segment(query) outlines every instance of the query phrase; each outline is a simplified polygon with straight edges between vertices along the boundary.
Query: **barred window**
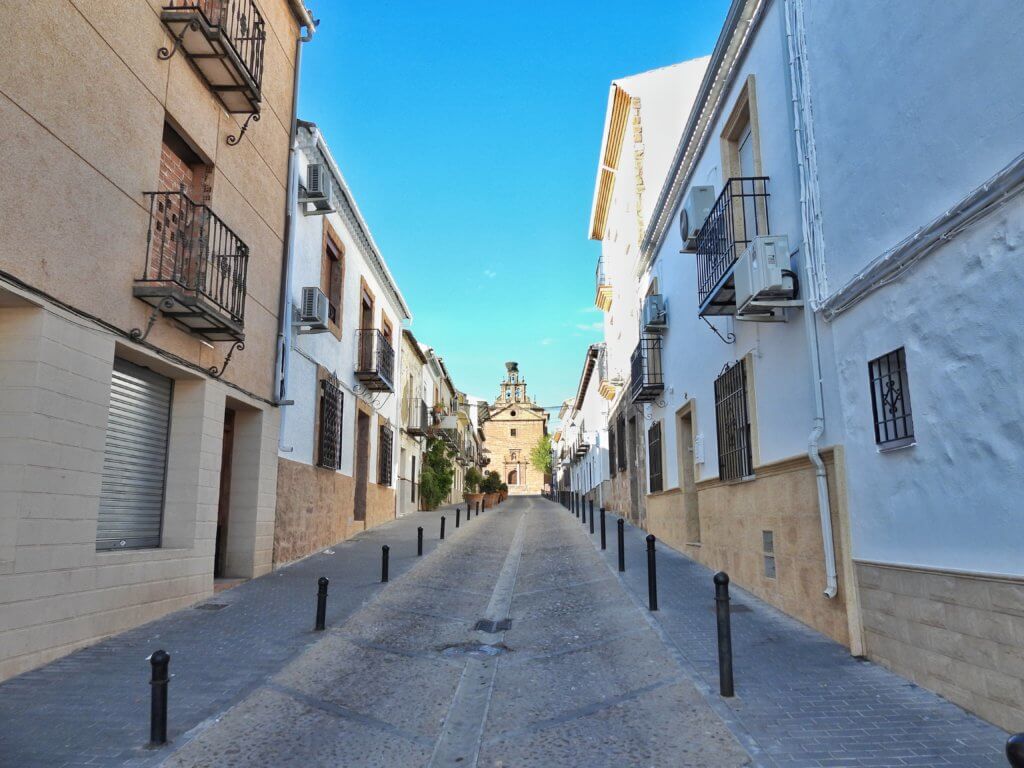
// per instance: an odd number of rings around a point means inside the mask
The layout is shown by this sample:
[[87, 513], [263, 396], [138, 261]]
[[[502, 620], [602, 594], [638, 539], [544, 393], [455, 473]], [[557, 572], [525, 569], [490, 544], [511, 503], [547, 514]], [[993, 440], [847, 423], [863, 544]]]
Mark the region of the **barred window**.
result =
[[648, 432], [648, 462], [650, 475], [649, 488], [649, 493], [657, 493], [663, 490], [661, 435], [661, 421], [653, 423]]
[[378, 484], [385, 486], [390, 486], [392, 481], [392, 450], [393, 435], [392, 430], [389, 426], [381, 425], [379, 429], [379, 437], [378, 446], [379, 450], [378, 461]]
[[747, 385], [744, 364], [742, 360], [726, 368], [715, 381], [714, 388], [715, 392], [719, 469], [720, 480], [736, 480], [753, 474], [751, 436], [747, 397]]
[[618, 463], [618, 468], [621, 472], [627, 468], [626, 451], [626, 439], [625, 418], [620, 416], [618, 420], [617, 433], [618, 443], [617, 447], [618, 455], [617, 459]]
[[904, 348], [902, 347], [869, 362], [869, 373], [872, 397], [875, 439], [876, 443], [883, 448], [896, 448], [914, 443], [914, 430], [911, 410], [910, 397]]
[[317, 466], [333, 470], [339, 470], [341, 466], [341, 446], [343, 403], [343, 394], [336, 381], [329, 379], [321, 380], [319, 419], [318, 452]]
[[609, 460], [609, 476], [614, 477], [616, 473], [616, 432], [614, 426], [610, 426], [608, 434], [609, 438], [608, 442], [609, 448], [608, 454]]

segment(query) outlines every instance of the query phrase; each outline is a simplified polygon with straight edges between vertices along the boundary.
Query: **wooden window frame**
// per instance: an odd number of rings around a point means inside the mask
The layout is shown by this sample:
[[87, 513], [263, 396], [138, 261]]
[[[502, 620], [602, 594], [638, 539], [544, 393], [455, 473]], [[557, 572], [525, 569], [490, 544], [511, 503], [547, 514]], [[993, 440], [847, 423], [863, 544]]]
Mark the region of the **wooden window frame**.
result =
[[750, 126], [754, 167], [754, 176], [763, 176], [763, 169], [757, 103], [755, 75], [749, 74], [743, 84], [729, 116], [724, 125], [720, 138], [723, 182], [733, 177], [741, 176], [739, 152], [739, 143], [745, 127]]
[[[328, 325], [329, 330], [337, 338], [341, 340], [344, 297], [345, 263], [345, 250], [340, 238], [325, 217], [323, 223], [321, 270], [321, 289], [327, 297], [329, 304], [336, 305], [336, 320], [329, 320]], [[340, 273], [337, 297], [332, 296], [331, 287], [331, 275], [332, 263], [335, 259], [338, 263]], [[331, 248], [336, 252], [336, 259], [331, 256]]]
[[664, 489], [664, 452], [662, 424], [661, 420], [655, 420], [647, 430], [647, 442], [649, 486], [649, 494], [661, 493]]

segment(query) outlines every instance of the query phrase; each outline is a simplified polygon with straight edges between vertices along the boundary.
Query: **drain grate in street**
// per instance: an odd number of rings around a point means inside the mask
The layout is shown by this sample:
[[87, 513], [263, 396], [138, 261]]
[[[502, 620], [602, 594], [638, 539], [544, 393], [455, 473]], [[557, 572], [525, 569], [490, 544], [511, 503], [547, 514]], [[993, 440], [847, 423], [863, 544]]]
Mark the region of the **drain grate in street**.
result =
[[495, 633], [509, 630], [511, 627], [511, 618], [507, 618], [497, 621], [486, 619], [478, 620], [473, 630], [489, 633]]
[[215, 603], [211, 602], [197, 605], [193, 607], [198, 610], [212, 611], [216, 611], [225, 608], [229, 604], [223, 603]]

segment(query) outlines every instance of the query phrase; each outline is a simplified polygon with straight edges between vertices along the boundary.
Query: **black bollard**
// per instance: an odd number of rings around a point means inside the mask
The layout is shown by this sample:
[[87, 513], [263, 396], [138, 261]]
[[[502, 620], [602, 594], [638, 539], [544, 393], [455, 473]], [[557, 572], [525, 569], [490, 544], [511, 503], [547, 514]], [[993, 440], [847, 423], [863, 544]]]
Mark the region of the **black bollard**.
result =
[[479, 516], [481, 511], [481, 505], [480, 501], [476, 501], [476, 510], [477, 516]]
[[382, 552], [381, 582], [389, 582], [389, 545], [382, 545]]
[[421, 525], [417, 530], [417, 556], [422, 556], [423, 552], [423, 528]]
[[605, 525], [606, 519], [606, 511], [603, 505], [600, 509], [600, 531], [601, 549], [606, 551], [606, 529]]
[[1011, 768], [1024, 768], [1024, 733], [1019, 733], [1009, 737], [1005, 746], [1005, 753]]
[[460, 527], [460, 510], [458, 507], [456, 510], [455, 527], [458, 528]]
[[624, 520], [620, 517], [617, 523], [618, 551], [618, 568], [619, 572], [625, 572], [624, 539]]
[[593, 500], [590, 500], [589, 504], [590, 508], [589, 510], [590, 514], [590, 526], [589, 531], [592, 536], [594, 533], [594, 513]]
[[656, 539], [652, 533], [646, 536], [647, 548], [648, 583], [649, 601], [649, 611], [658, 611], [657, 590], [656, 563], [655, 543]]
[[580, 501], [581, 502], [582, 524], [585, 525], [587, 524], [587, 501], [585, 498], [581, 498]]
[[446, 521], [443, 515], [440, 520], [440, 540], [444, 540], [445, 536], [445, 523]]
[[574, 493], [574, 512], [576, 517], [579, 518], [580, 516], [580, 498], [578, 493]]
[[154, 746], [165, 744], [167, 740], [167, 713], [170, 655], [162, 649], [153, 653], [150, 658], [151, 668], [151, 707], [150, 744]]
[[315, 626], [315, 631], [323, 631], [325, 628], [326, 609], [329, 581], [327, 577], [321, 576], [318, 580], [317, 603]]
[[733, 666], [732, 659], [731, 636], [730, 602], [728, 589], [729, 577], [725, 572], [719, 572], [714, 575], [718, 644], [718, 648], [720, 680], [720, 694], [724, 697], [734, 697]]

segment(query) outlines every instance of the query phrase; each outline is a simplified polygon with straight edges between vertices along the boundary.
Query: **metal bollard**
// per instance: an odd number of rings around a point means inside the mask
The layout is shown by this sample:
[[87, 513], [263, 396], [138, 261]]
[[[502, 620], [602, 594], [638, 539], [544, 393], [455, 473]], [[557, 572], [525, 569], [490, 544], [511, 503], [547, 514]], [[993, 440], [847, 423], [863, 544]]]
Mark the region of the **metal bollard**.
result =
[[382, 545], [382, 552], [381, 582], [389, 582], [389, 545]]
[[460, 510], [458, 507], [456, 510], [455, 527], [458, 528], [460, 527]]
[[617, 523], [618, 551], [618, 568], [619, 572], [625, 572], [624, 541], [624, 520], [620, 517]]
[[656, 553], [655, 548], [656, 538], [652, 533], [646, 536], [647, 548], [648, 583], [649, 603], [649, 611], [658, 611], [657, 590], [656, 563]]
[[1024, 733], [1019, 733], [1009, 737], [1005, 746], [1005, 753], [1011, 768], [1024, 768]]
[[592, 536], [594, 533], [594, 511], [593, 500], [591, 499], [589, 503], [590, 521], [590, 526], [589, 531]]
[[153, 653], [150, 658], [151, 668], [151, 707], [150, 744], [155, 746], [165, 744], [167, 740], [167, 713], [170, 655], [162, 649]]
[[444, 541], [445, 535], [445, 525], [446, 521], [443, 515], [440, 520], [440, 535], [439, 539]]
[[574, 509], [575, 515], [578, 519], [580, 516], [580, 497], [577, 492], [574, 496]]
[[580, 501], [581, 503], [582, 524], [585, 525], [587, 524], [587, 500], [581, 497]]
[[417, 530], [417, 556], [422, 556], [423, 552], [423, 528], [421, 525]]
[[325, 627], [326, 609], [329, 581], [327, 577], [321, 576], [318, 580], [317, 605], [315, 627], [315, 631], [323, 631]]
[[718, 644], [718, 649], [720, 681], [720, 694], [724, 697], [734, 697], [733, 665], [732, 660], [731, 633], [730, 603], [728, 587], [729, 583], [729, 576], [724, 572], [719, 572], [714, 575]]
[[601, 549], [606, 551], [606, 511], [603, 505], [600, 509], [600, 531]]
[[476, 508], [477, 516], [479, 516], [481, 512], [481, 502], [477, 500], [476, 504]]

